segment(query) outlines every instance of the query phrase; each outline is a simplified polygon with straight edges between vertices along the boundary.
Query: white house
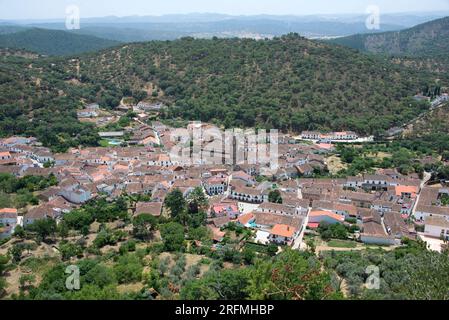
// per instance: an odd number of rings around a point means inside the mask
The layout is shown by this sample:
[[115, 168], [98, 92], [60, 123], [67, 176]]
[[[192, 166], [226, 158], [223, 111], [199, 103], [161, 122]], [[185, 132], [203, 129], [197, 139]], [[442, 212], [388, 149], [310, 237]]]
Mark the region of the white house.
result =
[[243, 187], [237, 186], [239, 187], [234, 187], [231, 189], [230, 198], [238, 201], [250, 203], [260, 203], [267, 202], [268, 200], [268, 195], [266, 192], [252, 188], [247, 187]]
[[301, 138], [307, 140], [319, 140], [321, 136], [321, 133], [317, 131], [305, 131], [301, 133]]
[[390, 183], [389, 183], [391, 179], [387, 176], [381, 175], [365, 175], [364, 178], [363, 187], [370, 188], [380, 188], [384, 189], [391, 185]]
[[294, 207], [281, 204], [278, 204], [266, 202], [262, 204], [261, 204], [257, 210], [258, 212], [274, 214], [278, 215], [282, 215], [293, 216], [298, 215], [298, 216], [302, 214], [302, 208], [298, 207]]
[[32, 156], [31, 157], [36, 160], [40, 163], [43, 164], [49, 162], [54, 162], [54, 157], [52, 153], [48, 151], [44, 150], [40, 150], [35, 152], [34, 152]]
[[69, 178], [60, 183], [61, 192], [58, 194], [68, 201], [75, 204], [82, 204], [88, 201], [92, 198], [91, 192], [85, 188], [83, 188], [74, 178]]
[[12, 157], [10, 153], [11, 152], [5, 151], [7, 152], [0, 152], [0, 160], [10, 160]]
[[152, 166], [156, 166], [167, 167], [174, 165], [178, 165], [178, 163], [176, 163], [172, 162], [169, 156], [165, 154], [159, 154], [157, 155], [153, 155], [149, 161], [148, 160], [148, 165]]
[[333, 132], [335, 133], [331, 134], [332, 138], [332, 140], [338, 141], [345, 140], [356, 140], [360, 137], [354, 132], [350, 131], [347, 131], [343, 132]]
[[246, 184], [251, 186], [255, 185], [256, 182], [254, 178], [250, 175], [243, 171], [239, 171], [232, 174], [232, 180], [238, 180], [242, 181]]
[[425, 235], [430, 237], [449, 240], [449, 221], [442, 217], [427, 217], [425, 220], [425, 232], [424, 230]]
[[99, 114], [95, 111], [94, 110], [90, 110], [86, 109], [87, 110], [81, 110], [77, 112], [78, 119], [79, 118], [93, 118], [98, 117]]
[[345, 182], [343, 186], [347, 188], [357, 189], [358, 188], [363, 186], [364, 181], [362, 177], [348, 177], [346, 182]]
[[299, 230], [294, 227], [288, 225], [284, 225], [278, 224], [274, 226], [270, 232], [269, 240], [274, 243], [281, 245], [291, 245], [294, 240], [299, 234]]
[[211, 196], [215, 195], [224, 194], [227, 189], [227, 177], [223, 175], [221, 176], [214, 176], [206, 180], [204, 184], [204, 190], [205, 188], [207, 194]]
[[77, 204], [81, 204], [85, 203], [91, 199], [92, 199], [92, 195], [91, 195], [90, 191], [87, 190], [80, 187], [79, 188], [72, 190], [62, 190], [61, 194], [64, 198], [72, 203]]
[[421, 205], [419, 203], [414, 214], [416, 220], [421, 221], [425, 221], [426, 218], [431, 217], [442, 217], [449, 221], [449, 208], [447, 207], [443, 207], [431, 205]]
[[10, 236], [14, 232], [16, 225], [17, 227], [18, 214], [17, 209], [11, 208], [3, 208], [5, 209], [0, 209], [0, 225], [3, 227], [0, 227], [0, 238], [2, 238]]

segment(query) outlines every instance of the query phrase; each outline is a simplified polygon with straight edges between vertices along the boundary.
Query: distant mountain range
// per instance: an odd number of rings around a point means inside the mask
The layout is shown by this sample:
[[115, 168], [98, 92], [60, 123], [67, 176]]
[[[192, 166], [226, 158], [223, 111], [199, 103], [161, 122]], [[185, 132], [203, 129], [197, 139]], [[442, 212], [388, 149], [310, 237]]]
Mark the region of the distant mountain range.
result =
[[[225, 38], [235, 37], [258, 38], [270, 38], [290, 33], [296, 33], [309, 38], [332, 38], [372, 32], [372, 30], [367, 29], [365, 23], [368, 15], [320, 15], [300, 16], [288, 15], [280, 16], [270, 15], [236, 16], [208, 13], [199, 13], [195, 14], [154, 16], [143, 16], [87, 18], [81, 20], [81, 29], [73, 32], [79, 34], [88, 35], [121, 42], [135, 42], [155, 40], [172, 40], [187, 36], [202, 38], [220, 37]], [[435, 19], [443, 17], [443, 13], [428, 13], [422, 14], [392, 14], [382, 15], [380, 29], [375, 32], [395, 31], [407, 28]], [[0, 26], [6, 24], [25, 27], [35, 27], [49, 29], [65, 30], [65, 22], [61, 19], [40, 21], [0, 21]]]
[[7, 27], [0, 27], [0, 48], [6, 48], [23, 49], [29, 51], [45, 55], [69, 55], [95, 51], [114, 46], [119, 44], [119, 42], [100, 38], [88, 35], [81, 35], [64, 31], [33, 28], [22, 28], [18, 27], [16, 30], [9, 26]]
[[354, 48], [360, 50], [375, 53], [380, 53], [392, 55], [422, 56], [449, 55], [449, 17], [444, 18], [424, 23], [409, 29], [399, 31], [374, 34], [360, 34], [332, 40], [332, 42]]

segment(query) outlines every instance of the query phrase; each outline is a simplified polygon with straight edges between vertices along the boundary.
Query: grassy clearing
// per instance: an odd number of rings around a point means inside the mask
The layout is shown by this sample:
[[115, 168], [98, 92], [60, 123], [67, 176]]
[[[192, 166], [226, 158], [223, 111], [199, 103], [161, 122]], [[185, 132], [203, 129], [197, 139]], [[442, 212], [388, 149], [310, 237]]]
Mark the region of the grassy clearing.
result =
[[263, 253], [267, 253], [267, 251], [268, 247], [264, 245], [260, 244], [252, 243], [246, 243], [245, 246], [246, 249], [252, 250], [256, 252]]
[[333, 155], [326, 159], [329, 171], [330, 171], [330, 173], [335, 175], [339, 173], [341, 171], [347, 169], [348, 166], [342, 162], [340, 157]]
[[339, 248], [355, 248], [357, 247], [357, 243], [350, 241], [335, 240], [331, 240], [326, 244], [330, 247]]
[[375, 153], [371, 153], [367, 154], [368, 157], [375, 158], [377, 160], [382, 161], [384, 159], [393, 157], [392, 156], [392, 154], [384, 152], [379, 152]]
[[99, 141], [100, 146], [103, 147], [109, 147], [110, 145], [109, 146], [109, 141], [108, 141], [104, 139], [103, 139]]

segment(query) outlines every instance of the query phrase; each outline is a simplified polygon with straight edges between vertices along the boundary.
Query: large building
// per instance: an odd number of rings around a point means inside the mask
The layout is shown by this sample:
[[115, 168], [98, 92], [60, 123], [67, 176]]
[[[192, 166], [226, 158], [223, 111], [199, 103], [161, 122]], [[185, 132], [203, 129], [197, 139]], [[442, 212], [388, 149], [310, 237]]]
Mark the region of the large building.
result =
[[435, 238], [449, 240], [449, 221], [442, 217], [435, 216], [435, 217], [431, 216], [433, 217], [427, 217], [425, 220], [425, 229], [424, 234], [427, 236]]

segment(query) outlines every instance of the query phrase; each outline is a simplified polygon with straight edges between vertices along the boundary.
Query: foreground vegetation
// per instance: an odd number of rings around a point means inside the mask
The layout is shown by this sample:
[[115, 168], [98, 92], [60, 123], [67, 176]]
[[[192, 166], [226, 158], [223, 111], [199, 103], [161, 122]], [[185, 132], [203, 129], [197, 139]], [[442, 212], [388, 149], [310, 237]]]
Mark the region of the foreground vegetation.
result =
[[[202, 217], [203, 196], [197, 189], [186, 201], [176, 189], [168, 197], [166, 203], [169, 212], [158, 218], [145, 214], [133, 217], [128, 214], [127, 210], [134, 200], [130, 197], [124, 197], [110, 203], [103, 199], [96, 200], [69, 214], [58, 224], [49, 219], [40, 221], [24, 229], [18, 229], [13, 238], [0, 247], [3, 253], [7, 247], [7, 253], [0, 255], [0, 293], [14, 299], [79, 299], [84, 300], [115, 299], [218, 299], [222, 300], [245, 299], [278, 299], [312, 300], [335, 299], [447, 299], [449, 260], [447, 253], [441, 254], [427, 252], [425, 246], [416, 242], [407, 241], [403, 247], [390, 251], [368, 249], [355, 252], [322, 252], [316, 256], [313, 245], [303, 252], [285, 249], [276, 256], [278, 249], [249, 243], [243, 246], [249, 236], [243, 228], [233, 224], [224, 229], [226, 235], [221, 245], [215, 245]], [[80, 290], [70, 290], [66, 288], [67, 271], [69, 266], [77, 266], [80, 272]], [[366, 272], [369, 266], [379, 266], [381, 281], [379, 290], [369, 290], [365, 285], [371, 274]], [[322, 236], [328, 233], [331, 238], [346, 238], [348, 230], [335, 228], [326, 230], [323, 225]], [[348, 242], [334, 240], [328, 243], [340, 249], [352, 249]]]

